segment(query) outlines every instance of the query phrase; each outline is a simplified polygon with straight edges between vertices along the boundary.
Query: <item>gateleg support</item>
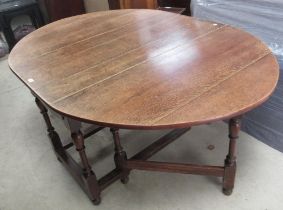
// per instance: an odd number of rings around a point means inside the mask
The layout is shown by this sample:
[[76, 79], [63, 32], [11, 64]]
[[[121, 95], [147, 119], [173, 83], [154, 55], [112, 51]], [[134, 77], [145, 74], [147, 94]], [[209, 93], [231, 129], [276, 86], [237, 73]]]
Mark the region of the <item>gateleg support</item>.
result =
[[236, 146], [238, 137], [240, 129], [240, 117], [236, 118], [234, 118], [230, 119], [229, 124], [229, 151], [227, 157], [226, 155], [224, 171], [223, 184], [223, 193], [226, 195], [231, 195], [233, 191], [235, 179], [236, 171], [236, 151], [237, 153]]
[[130, 170], [126, 168], [127, 155], [125, 151], [123, 149], [121, 145], [119, 133], [119, 129], [115, 128], [111, 128], [110, 130], [113, 136], [113, 138], [115, 146], [115, 152], [114, 159], [116, 167], [116, 168], [120, 170], [122, 174], [120, 179], [123, 184], [124, 184], [128, 183]]
[[69, 125], [71, 132], [71, 136], [73, 140], [73, 142], [76, 148], [76, 150], [79, 154], [82, 166], [81, 170], [82, 170], [83, 179], [85, 183], [88, 195], [94, 204], [97, 205], [101, 202], [100, 193], [101, 193], [100, 186], [99, 186], [97, 178], [89, 163], [85, 150], [84, 137], [80, 129], [81, 127], [81, 122], [75, 120], [69, 119], [68, 120]]

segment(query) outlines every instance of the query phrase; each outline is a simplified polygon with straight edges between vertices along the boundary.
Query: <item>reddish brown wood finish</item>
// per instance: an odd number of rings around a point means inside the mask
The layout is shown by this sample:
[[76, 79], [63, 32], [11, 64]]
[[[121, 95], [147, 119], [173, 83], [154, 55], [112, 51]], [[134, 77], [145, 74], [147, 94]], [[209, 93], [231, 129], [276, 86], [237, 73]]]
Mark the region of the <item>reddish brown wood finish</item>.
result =
[[[52, 125], [52, 124], [48, 115], [48, 111], [43, 103], [36, 97], [36, 103], [46, 123], [47, 129], [53, 148], [58, 160], [61, 162], [86, 193], [94, 204], [97, 205], [101, 202], [100, 193], [103, 190], [114, 182], [120, 179], [122, 183], [126, 184], [129, 180], [128, 176], [131, 169], [127, 167], [127, 156], [121, 145], [118, 129], [114, 128], [111, 129], [113, 136], [115, 147], [115, 155], [114, 157], [116, 168], [98, 180], [89, 163], [89, 161], [86, 155], [84, 143], [84, 138], [86, 138], [102, 129], [95, 127], [95, 129], [88, 131], [85, 135], [80, 132], [81, 122], [70, 119], [67, 119], [72, 135], [71, 135], [77, 150], [79, 153], [81, 159], [82, 167], [70, 156], [66, 150], [73, 145], [68, 144], [64, 148], [59, 136]], [[185, 133], [188, 129], [180, 129], [173, 131], [156, 141], [140, 152], [132, 157], [131, 160], [136, 160], [138, 157], [142, 160], [146, 160]]]
[[111, 128], [110, 130], [113, 136], [113, 138], [115, 146], [115, 152], [114, 159], [116, 166], [116, 168], [120, 170], [122, 173], [121, 178], [121, 182], [125, 184], [127, 183], [129, 179], [129, 177], [128, 179], [129, 171], [126, 167], [125, 169], [125, 161], [127, 160], [127, 156], [125, 150], [124, 152], [120, 142], [119, 131], [119, 130], [115, 128]]
[[[279, 72], [278, 63], [268, 48], [260, 41], [251, 35], [240, 30], [224, 25], [208, 22], [204, 22], [191, 18], [165, 12], [149, 10], [119, 10], [121, 11], [102, 12], [74, 17], [53, 23], [38, 30], [25, 38], [15, 46], [9, 57], [9, 64], [12, 70], [32, 91], [37, 98], [36, 102], [45, 120], [50, 138], [57, 156], [95, 203], [99, 203], [101, 190], [120, 178], [125, 183], [131, 169], [135, 169], [220, 176], [223, 177], [223, 192], [228, 195], [233, 191], [236, 169], [236, 141], [240, 127], [239, 116], [261, 104], [271, 95], [277, 83]], [[204, 166], [188, 164], [151, 162], [144, 161], [187, 131], [191, 126], [231, 117], [229, 125], [229, 150], [224, 166]], [[91, 168], [85, 153], [84, 137], [77, 125], [77, 120], [110, 127], [114, 139], [116, 168], [98, 181]], [[128, 160], [120, 142], [118, 128], [150, 129], [171, 128], [182, 128], [172, 132], [151, 145]], [[77, 164], [66, 152], [50, 121], [44, 104], [69, 118], [73, 141], [81, 157], [82, 167]]]
[[80, 156], [81, 161], [83, 168], [83, 174], [86, 181], [87, 190], [91, 196], [91, 200], [96, 204], [99, 204], [101, 200], [100, 195], [100, 191], [98, 183], [96, 176], [91, 167], [88, 161], [88, 159], [85, 152], [84, 138], [82, 133], [79, 131], [72, 131], [72, 137], [75, 145], [78, 152]]
[[224, 194], [229, 195], [232, 193], [234, 186], [236, 171], [236, 140], [238, 139], [238, 135], [240, 130], [240, 119], [238, 118], [234, 118], [229, 121], [229, 140], [230, 138], [229, 146], [229, 152], [225, 160], [225, 170], [223, 180], [223, 190]]
[[159, 151], [166, 147], [167, 146], [185, 133], [191, 129], [189, 128], [185, 128], [181, 129], [177, 129], [172, 131], [156, 141], [141, 151], [131, 158], [131, 160], [147, 160]]
[[157, 7], [157, 1], [155, 0], [120, 0], [120, 9], [156, 9]]
[[69, 18], [43, 27], [22, 40], [12, 51], [9, 58], [9, 65], [18, 77], [40, 98], [49, 106], [61, 114], [85, 121], [111, 127], [127, 128], [150, 129], [185, 127], [231, 117], [246, 112], [259, 105], [267, 99], [274, 89], [278, 78], [278, 65], [276, 59], [262, 42], [249, 34], [228, 26], [201, 21], [188, 17], [155, 10], [118, 10], [90, 14]]
[[130, 169], [135, 169], [152, 171], [167, 172], [175, 173], [190, 174], [206, 175], [223, 177], [224, 171], [224, 167], [212, 166], [192, 165], [193, 164], [172, 163], [161, 162], [149, 161], [130, 160], [126, 162], [126, 167]]

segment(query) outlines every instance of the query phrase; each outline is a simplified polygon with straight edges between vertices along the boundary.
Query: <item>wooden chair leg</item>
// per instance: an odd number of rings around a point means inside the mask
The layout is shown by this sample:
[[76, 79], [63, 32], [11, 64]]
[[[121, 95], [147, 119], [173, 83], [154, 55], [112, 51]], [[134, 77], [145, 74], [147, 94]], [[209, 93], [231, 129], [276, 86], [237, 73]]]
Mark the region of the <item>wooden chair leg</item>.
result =
[[229, 152], [225, 160], [225, 166], [223, 182], [223, 193], [226, 195], [231, 195], [233, 191], [235, 179], [236, 169], [236, 145], [240, 128], [240, 119], [238, 118], [234, 118], [229, 121], [229, 140], [230, 138], [229, 145]]
[[71, 134], [75, 146], [80, 156], [81, 161], [83, 168], [83, 175], [86, 181], [87, 187], [90, 194], [92, 198], [93, 203], [96, 205], [97, 205], [101, 202], [100, 193], [100, 188], [98, 183], [97, 178], [90, 165], [88, 161], [88, 159], [85, 152], [84, 138], [83, 135], [79, 129], [78, 131], [74, 132], [72, 132], [72, 136]]
[[110, 130], [113, 136], [115, 147], [115, 152], [114, 159], [117, 170], [118, 169], [122, 171], [122, 175], [121, 182], [124, 184], [128, 183], [129, 179], [129, 168], [128, 170], [125, 166], [127, 158], [126, 152], [124, 151], [121, 145], [119, 134], [119, 130], [115, 128], [111, 128]]

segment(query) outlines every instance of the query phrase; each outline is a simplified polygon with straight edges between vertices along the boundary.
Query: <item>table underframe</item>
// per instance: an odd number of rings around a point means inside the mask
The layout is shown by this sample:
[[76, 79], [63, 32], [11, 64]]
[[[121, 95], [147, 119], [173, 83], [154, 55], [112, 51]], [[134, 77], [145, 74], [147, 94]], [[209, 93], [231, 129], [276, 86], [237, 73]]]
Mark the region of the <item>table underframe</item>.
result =
[[[223, 193], [228, 196], [232, 193], [234, 186], [236, 170], [236, 143], [240, 129], [240, 117], [235, 117], [229, 120], [229, 147], [228, 154], [224, 162], [224, 166], [214, 166], [191, 164], [148, 161], [148, 159], [191, 129], [187, 128], [176, 129], [170, 132], [153, 143], [129, 159], [121, 145], [119, 134], [119, 128], [110, 128], [113, 137], [115, 148], [114, 160], [115, 162], [116, 168], [98, 180], [89, 163], [88, 157], [85, 152], [84, 140], [104, 128], [95, 126], [93, 129], [90, 129], [83, 134], [81, 131], [81, 122], [68, 118], [67, 119], [70, 129], [73, 142], [67, 145], [63, 145], [58, 134], [53, 127], [48, 114], [48, 110], [43, 102], [36, 98], [35, 101], [45, 121], [47, 127], [48, 135], [50, 139], [57, 158], [71, 174], [88, 196], [92, 202], [96, 205], [100, 203], [101, 199], [100, 195], [102, 191], [114, 182], [120, 179], [123, 184], [128, 183], [130, 171], [134, 169], [140, 170], [166, 172], [186, 174], [191, 174], [223, 177]], [[81, 165], [74, 160], [66, 150], [72, 146], [75, 146], [77, 151], [80, 155]]]

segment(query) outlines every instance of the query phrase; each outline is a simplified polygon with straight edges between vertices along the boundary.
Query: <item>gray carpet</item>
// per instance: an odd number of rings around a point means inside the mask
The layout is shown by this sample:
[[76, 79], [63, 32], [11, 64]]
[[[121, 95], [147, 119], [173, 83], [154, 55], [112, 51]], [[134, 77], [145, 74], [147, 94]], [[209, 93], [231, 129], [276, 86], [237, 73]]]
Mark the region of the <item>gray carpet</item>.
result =
[[[238, 169], [234, 193], [228, 197], [223, 195], [221, 191], [221, 180], [213, 177], [133, 171], [130, 176], [130, 182], [126, 185], [117, 182], [102, 192], [102, 202], [100, 206], [93, 206], [86, 196], [55, 157], [46, 135], [45, 126], [32, 97], [28, 90], [23, 86], [9, 70], [6, 59], [1, 59], [0, 64], [0, 149], [0, 210], [30, 210], [34, 209], [41, 210], [81, 210], [92, 209], [139, 210], [143, 209], [154, 210], [209, 210], [213, 209], [222, 210], [283, 210], [283, 204], [283, 154], [258, 141], [245, 133], [241, 133], [239, 141], [238, 160]], [[214, 124], [197, 127], [152, 158], [153, 160], [168, 161], [178, 161], [186, 163], [215, 164], [222, 164], [226, 154], [228, 145], [226, 124], [221, 122]], [[113, 160], [113, 145], [108, 130], [104, 130], [93, 136], [93, 140], [87, 141], [87, 151], [93, 163], [93, 167], [99, 178], [114, 167]], [[131, 131], [123, 130], [122, 135], [122, 144], [130, 156], [148, 144], [155, 138], [160, 136], [166, 131]], [[64, 138], [68, 140], [68, 135], [60, 119], [53, 114], [52, 118]], [[209, 144], [216, 147], [212, 150], [208, 149]], [[78, 159], [77, 154], [73, 151], [74, 157]]]

